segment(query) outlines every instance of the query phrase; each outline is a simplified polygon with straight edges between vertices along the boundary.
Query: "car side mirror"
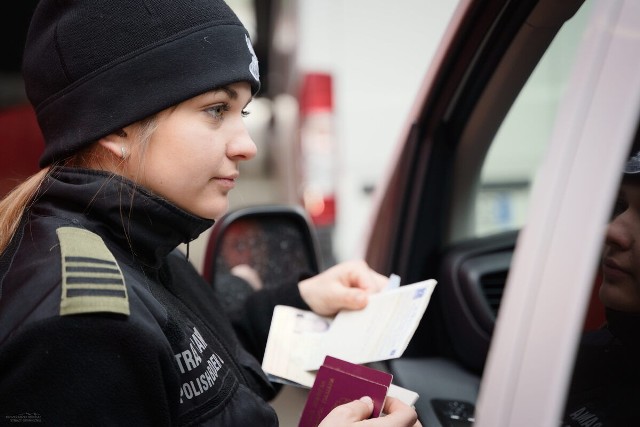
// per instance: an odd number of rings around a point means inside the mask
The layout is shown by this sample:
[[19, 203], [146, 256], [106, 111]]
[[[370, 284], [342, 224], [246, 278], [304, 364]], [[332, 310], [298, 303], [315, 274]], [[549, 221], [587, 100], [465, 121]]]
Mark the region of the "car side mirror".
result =
[[292, 205], [263, 205], [242, 208], [230, 211], [214, 225], [208, 242], [203, 269], [203, 275], [213, 288], [226, 310], [230, 312], [239, 307], [250, 294], [261, 288], [269, 289], [298, 280], [304, 275], [308, 276], [319, 273], [321, 264], [319, 248], [315, 231], [306, 213], [301, 207]]

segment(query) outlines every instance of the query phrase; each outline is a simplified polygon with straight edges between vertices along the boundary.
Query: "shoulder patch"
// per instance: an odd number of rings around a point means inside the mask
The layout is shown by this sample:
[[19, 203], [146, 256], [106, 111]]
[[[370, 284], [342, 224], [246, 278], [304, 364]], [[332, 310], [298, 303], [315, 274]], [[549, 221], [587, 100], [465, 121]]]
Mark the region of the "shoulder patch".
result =
[[100, 236], [84, 229], [72, 227], [60, 227], [56, 231], [60, 243], [62, 268], [62, 291], [60, 307], [60, 315], [100, 312], [108, 312], [129, 315], [129, 302], [123, 274], [113, 255], [109, 250]]

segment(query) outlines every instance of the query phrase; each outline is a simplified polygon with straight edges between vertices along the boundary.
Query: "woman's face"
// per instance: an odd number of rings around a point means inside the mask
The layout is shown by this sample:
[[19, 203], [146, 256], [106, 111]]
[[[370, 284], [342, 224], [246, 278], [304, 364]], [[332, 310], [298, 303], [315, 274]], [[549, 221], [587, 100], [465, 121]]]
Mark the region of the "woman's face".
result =
[[131, 153], [126, 163], [129, 177], [155, 193], [167, 199], [188, 212], [204, 218], [217, 219], [228, 210], [228, 194], [234, 187], [239, 174], [239, 163], [255, 157], [256, 147], [244, 125], [245, 108], [252, 98], [250, 86], [247, 82], [240, 82], [197, 96], [159, 113], [156, 129], [142, 154], [140, 146], [131, 147]]
[[609, 308], [627, 312], [640, 312], [640, 182], [636, 182], [626, 179], [621, 185], [612, 219], [607, 228], [602, 264], [603, 281], [599, 293], [602, 303]]

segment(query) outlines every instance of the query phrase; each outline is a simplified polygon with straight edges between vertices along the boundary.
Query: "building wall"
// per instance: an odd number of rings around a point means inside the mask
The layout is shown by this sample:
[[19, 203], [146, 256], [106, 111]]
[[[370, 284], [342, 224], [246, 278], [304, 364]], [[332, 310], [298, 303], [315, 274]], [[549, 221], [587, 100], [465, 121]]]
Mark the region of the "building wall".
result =
[[334, 76], [337, 158], [338, 162], [337, 193], [338, 214], [334, 238], [334, 251], [338, 261], [361, 256], [360, 248], [370, 216], [372, 194], [389, 165], [390, 155], [400, 135], [416, 94], [446, 26], [458, 3], [453, 0], [426, 1], [422, 0], [403, 0], [396, 2], [381, 0], [300, 0], [298, 6], [298, 65], [301, 71], [328, 71]]

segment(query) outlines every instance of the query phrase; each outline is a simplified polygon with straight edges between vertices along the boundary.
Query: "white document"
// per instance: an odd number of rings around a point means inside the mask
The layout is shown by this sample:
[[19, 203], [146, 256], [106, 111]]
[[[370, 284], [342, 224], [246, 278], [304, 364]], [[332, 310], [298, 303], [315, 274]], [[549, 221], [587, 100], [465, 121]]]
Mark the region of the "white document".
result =
[[287, 306], [280, 305], [275, 307], [269, 334], [262, 365], [263, 370], [270, 376], [273, 381], [298, 384], [310, 388], [313, 384], [316, 372], [304, 370], [308, 360], [313, 357], [313, 352], [317, 351], [320, 346], [320, 342], [324, 337], [332, 319], [319, 316], [311, 312]]
[[397, 358], [402, 355], [414, 333], [426, 309], [436, 284], [434, 279], [402, 286], [369, 296], [368, 305], [363, 310], [342, 311], [338, 313], [319, 343], [319, 348], [313, 352], [305, 366], [306, 370], [318, 369], [322, 364], [327, 354], [352, 363], [360, 364]]
[[[402, 355], [414, 333], [426, 309], [436, 284], [434, 279], [403, 286], [397, 286], [398, 278], [392, 276], [388, 290], [370, 296], [366, 309], [355, 311], [343, 310], [333, 318], [319, 316], [311, 312], [286, 306], [277, 306], [274, 312], [262, 366], [263, 370], [269, 375], [272, 381], [311, 387], [315, 379], [316, 371], [322, 364], [327, 354], [349, 362], [360, 364], [397, 358]], [[412, 405], [419, 397], [415, 392], [393, 385], [388, 394]]]

